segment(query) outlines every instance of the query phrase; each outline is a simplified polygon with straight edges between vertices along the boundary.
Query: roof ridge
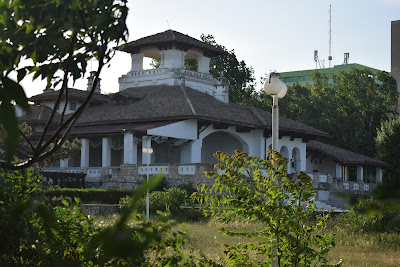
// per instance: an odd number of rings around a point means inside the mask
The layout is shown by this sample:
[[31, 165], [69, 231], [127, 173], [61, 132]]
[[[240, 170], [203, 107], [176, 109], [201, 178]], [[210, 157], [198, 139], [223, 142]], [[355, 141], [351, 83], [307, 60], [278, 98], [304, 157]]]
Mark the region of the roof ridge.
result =
[[186, 92], [185, 88], [186, 87], [181, 84], [180, 85], [180, 86], [180, 87], [183, 93], [185, 98], [189, 105], [193, 113], [193, 115], [197, 115], [193, 105]]
[[267, 126], [267, 122], [266, 121], [258, 111], [256, 107], [252, 106], [247, 106], [245, 107], [251, 111], [251, 112], [263, 126]]

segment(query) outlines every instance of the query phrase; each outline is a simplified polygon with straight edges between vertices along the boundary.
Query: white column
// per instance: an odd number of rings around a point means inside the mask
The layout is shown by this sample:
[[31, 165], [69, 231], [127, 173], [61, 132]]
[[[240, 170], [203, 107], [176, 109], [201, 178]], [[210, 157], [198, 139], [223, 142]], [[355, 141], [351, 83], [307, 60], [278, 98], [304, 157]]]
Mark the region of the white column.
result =
[[137, 146], [134, 142], [133, 134], [131, 133], [125, 133], [124, 136], [124, 164], [137, 164]]
[[336, 178], [342, 179], [342, 165], [338, 164], [336, 164]]
[[199, 61], [198, 64], [199, 64], [198, 69], [199, 72], [206, 73], [208, 74], [209, 73], [210, 65], [210, 60], [211, 58], [203, 56], [202, 56]]
[[107, 137], [103, 137], [102, 140], [102, 167], [110, 167], [111, 163], [111, 152], [110, 139]]
[[164, 60], [163, 61], [163, 65], [159, 67], [166, 68], [176, 69], [180, 69], [184, 68], [184, 58], [186, 54], [186, 52], [174, 49], [170, 49], [172, 50], [165, 50], [161, 52], [160, 53]]
[[[148, 136], [143, 136], [142, 139], [142, 147], [145, 148], [151, 148], [151, 138]], [[151, 159], [148, 155], [148, 154], [142, 152], [142, 164], [149, 164], [151, 163]]]
[[361, 166], [357, 166], [357, 181], [363, 182], [361, 181], [365, 180], [363, 178], [363, 167]]
[[307, 166], [306, 161], [307, 161], [306, 156], [307, 158], [306, 146], [301, 146], [299, 147], [300, 155], [300, 171], [305, 172], [306, 172], [306, 164]]
[[131, 54], [131, 71], [139, 71], [143, 70], [143, 54]]
[[194, 141], [193, 142], [191, 145], [190, 158], [190, 162], [193, 163], [201, 163], [201, 157], [202, 143], [202, 139], [198, 139]]
[[85, 138], [82, 138], [81, 141], [81, 162], [80, 167], [89, 167], [89, 139]]
[[61, 159], [60, 162], [60, 168], [67, 168], [68, 166], [68, 158], [64, 159]]
[[377, 183], [381, 184], [382, 182], [382, 169], [378, 167], [377, 169], [376, 167], [376, 183]]

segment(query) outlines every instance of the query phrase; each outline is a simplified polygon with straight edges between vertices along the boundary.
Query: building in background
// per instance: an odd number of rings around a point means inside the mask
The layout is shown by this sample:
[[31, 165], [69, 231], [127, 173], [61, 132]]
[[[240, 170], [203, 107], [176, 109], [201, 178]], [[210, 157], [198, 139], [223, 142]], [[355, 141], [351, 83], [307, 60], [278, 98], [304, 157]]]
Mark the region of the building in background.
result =
[[[63, 159], [58, 166], [47, 168], [46, 171], [81, 173], [86, 173], [86, 182], [92, 186], [106, 188], [136, 188], [144, 179], [146, 173], [155, 174], [161, 172], [172, 187], [181, 184], [211, 183], [203, 173], [212, 170], [216, 159], [212, 156], [217, 150], [233, 154], [235, 150], [244, 151], [250, 155], [266, 159], [268, 149], [271, 145], [271, 113], [254, 107], [246, 107], [229, 103], [228, 86], [222, 77], [213, 77], [209, 72], [210, 58], [217, 56], [224, 56], [226, 52], [191, 37], [172, 30], [169, 30], [125, 44], [122, 49], [132, 59], [131, 70], [119, 79], [119, 92], [109, 95], [101, 95], [100, 85], [84, 114], [80, 118], [71, 133], [71, 138], [80, 138], [82, 143], [81, 152], [68, 159]], [[294, 175], [299, 172], [307, 172], [313, 179], [320, 207], [327, 209], [343, 206], [343, 202], [339, 203], [335, 192], [348, 192], [360, 195], [366, 194], [378, 184], [382, 182], [382, 168], [388, 166], [386, 163], [312, 140], [329, 137], [328, 134], [305, 124], [284, 118], [280, 118], [280, 131], [279, 152], [288, 159], [287, 172]], [[57, 91], [48, 90], [29, 99], [35, 104], [30, 115], [17, 112], [21, 121], [25, 121], [32, 125], [35, 132], [32, 137], [41, 132], [57, 97]], [[64, 98], [62, 104], [67, 105], [66, 116], [80, 106], [88, 92], [70, 88], [68, 100]], [[144, 57], [156, 59], [161, 64], [155, 69], [143, 69]], [[196, 71], [185, 69], [185, 62], [189, 59], [198, 63]], [[150, 158], [141, 148], [154, 148]], [[89, 77], [88, 88], [92, 86], [92, 77]], [[305, 77], [310, 74], [305, 73], [294, 77]], [[63, 111], [59, 110], [59, 120]], [[351, 69], [352, 63], [345, 67]]]
[[[378, 75], [376, 74], [382, 70], [380, 70], [355, 63], [349, 64], [336, 65], [330, 68], [314, 69], [286, 72], [279, 73], [282, 79], [287, 85], [291, 85], [297, 82], [303, 84], [307, 82], [311, 83], [312, 81], [311, 77], [313, 72], [317, 70], [322, 74], [330, 76], [331, 75], [340, 72], [346, 72], [352, 69], [358, 69], [362, 70], [366, 69], [374, 75]], [[332, 81], [332, 79], [329, 80]]]
[[[400, 95], [400, 20], [396, 20], [398, 21], [392, 21], [391, 24], [391, 74], [394, 79], [396, 79], [397, 83], [397, 88]], [[398, 103], [398, 109], [400, 113], [400, 100]]]

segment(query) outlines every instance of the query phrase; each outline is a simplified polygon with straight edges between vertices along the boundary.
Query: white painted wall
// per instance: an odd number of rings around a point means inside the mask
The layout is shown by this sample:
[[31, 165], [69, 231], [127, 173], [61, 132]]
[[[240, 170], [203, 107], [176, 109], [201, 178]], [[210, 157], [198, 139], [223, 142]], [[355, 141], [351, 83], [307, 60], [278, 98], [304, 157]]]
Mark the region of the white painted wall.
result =
[[187, 120], [178, 122], [163, 126], [147, 130], [147, 135], [161, 136], [182, 139], [188, 139], [193, 140], [197, 139], [197, 120], [193, 119], [191, 120]]
[[[302, 138], [295, 138], [291, 141], [289, 136], [283, 136], [279, 141], [278, 151], [280, 151], [283, 146], [287, 147], [287, 148], [289, 152], [289, 160], [292, 159], [293, 151], [294, 148], [298, 148], [300, 152], [300, 171], [306, 171], [306, 143], [302, 142]], [[272, 143], [272, 137], [270, 137], [265, 140], [267, 150]], [[288, 168], [288, 172], [291, 173], [295, 172], [295, 168], [294, 168], [290, 166], [290, 168]]]
[[180, 162], [183, 163], [191, 163], [191, 149], [192, 143], [195, 141], [190, 141], [190, 142], [182, 146], [180, 152]]
[[[335, 175], [337, 171], [336, 170], [336, 162], [335, 162], [331, 159], [327, 157], [324, 158], [320, 164], [318, 160], [322, 157], [319, 155], [314, 159], [312, 163], [311, 164], [311, 160], [314, 154], [311, 154], [307, 159], [307, 167], [306, 172], [311, 173], [314, 171], [312, 170], [318, 170], [319, 173], [329, 173], [333, 175]], [[341, 170], [340, 168], [340, 172], [341, 174]], [[317, 162], [314, 161], [317, 160]]]

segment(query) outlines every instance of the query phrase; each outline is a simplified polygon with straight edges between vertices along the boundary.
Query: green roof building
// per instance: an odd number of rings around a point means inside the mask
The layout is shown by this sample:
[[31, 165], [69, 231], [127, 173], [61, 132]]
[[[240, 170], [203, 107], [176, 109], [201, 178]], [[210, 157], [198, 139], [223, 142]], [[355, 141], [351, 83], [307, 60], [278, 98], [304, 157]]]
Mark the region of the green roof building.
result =
[[366, 69], [372, 72], [372, 74], [376, 75], [380, 70], [372, 68], [362, 65], [354, 63], [352, 64], [335, 65], [334, 67], [321, 69], [314, 69], [297, 71], [287, 72], [282, 72], [281, 71], [280, 76], [284, 82], [288, 85], [291, 85], [296, 82], [303, 84], [307, 82], [312, 82], [311, 78], [312, 74], [315, 70], [317, 70], [322, 74], [329, 75], [344, 71], [345, 72], [349, 71], [354, 68], [357, 69]]

